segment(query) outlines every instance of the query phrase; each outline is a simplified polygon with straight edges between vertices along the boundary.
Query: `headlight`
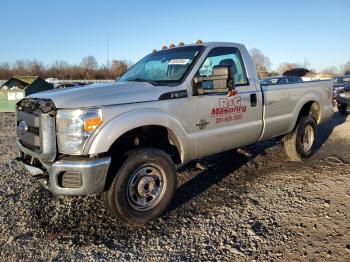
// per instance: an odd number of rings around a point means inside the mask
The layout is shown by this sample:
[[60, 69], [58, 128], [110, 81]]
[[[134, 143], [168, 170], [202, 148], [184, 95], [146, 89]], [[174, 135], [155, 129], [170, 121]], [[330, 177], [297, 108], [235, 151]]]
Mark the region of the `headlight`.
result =
[[56, 123], [57, 129], [57, 140], [59, 152], [65, 154], [76, 155], [80, 155], [82, 152], [87, 140], [96, 129], [102, 122], [102, 114], [101, 109], [80, 109], [76, 110], [58, 110], [57, 113]]

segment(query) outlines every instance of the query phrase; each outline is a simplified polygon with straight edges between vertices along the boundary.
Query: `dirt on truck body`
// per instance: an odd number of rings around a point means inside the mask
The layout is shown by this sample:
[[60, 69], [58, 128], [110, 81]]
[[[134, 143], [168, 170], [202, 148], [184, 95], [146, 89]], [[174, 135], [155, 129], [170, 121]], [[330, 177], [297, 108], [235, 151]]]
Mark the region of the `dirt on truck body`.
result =
[[162, 217], [141, 228], [129, 226], [109, 216], [101, 203], [100, 196], [92, 196], [65, 198], [55, 197], [37, 183], [33, 183], [20, 162], [16, 161], [17, 151], [14, 142], [16, 135], [14, 131], [15, 121], [13, 114], [0, 114], [0, 257], [4, 260], [117, 260], [177, 260], [266, 261], [289, 261], [294, 259], [300, 261], [350, 261], [350, 167], [336, 160], [350, 161], [350, 118], [336, 113], [332, 120], [322, 124], [318, 128], [317, 152], [306, 162], [292, 162], [285, 156], [279, 140], [266, 141], [235, 151], [229, 151], [199, 160], [200, 166], [193, 161], [178, 171], [178, 188], [173, 203]]

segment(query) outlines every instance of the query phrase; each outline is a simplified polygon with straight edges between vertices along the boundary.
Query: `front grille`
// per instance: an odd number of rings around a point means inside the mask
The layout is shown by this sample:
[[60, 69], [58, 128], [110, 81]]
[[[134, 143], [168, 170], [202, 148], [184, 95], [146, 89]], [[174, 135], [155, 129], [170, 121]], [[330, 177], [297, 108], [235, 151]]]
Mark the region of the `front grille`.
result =
[[28, 127], [28, 132], [30, 132], [34, 134], [39, 135], [40, 129], [39, 131], [39, 127]]
[[30, 113], [22, 111], [17, 111], [17, 135], [21, 142], [23, 146], [27, 147], [29, 149], [38, 153], [41, 153], [40, 130], [40, 121], [41, 117], [39, 113], [36, 112]]
[[17, 108], [16, 112], [17, 116], [17, 135], [21, 144], [28, 149], [40, 155], [41, 160], [51, 161], [55, 158], [56, 154], [55, 115], [55, 107], [52, 100], [32, 98], [25, 98], [17, 103]]
[[[27, 132], [34, 133], [32, 134], [39, 135], [40, 131], [39, 127], [33, 126], [28, 126]], [[20, 122], [21, 121], [17, 121], [17, 127], [19, 126]]]
[[21, 144], [25, 147], [31, 150], [32, 151], [36, 152], [40, 152], [40, 146], [33, 145], [25, 143], [26, 142], [21, 141]]

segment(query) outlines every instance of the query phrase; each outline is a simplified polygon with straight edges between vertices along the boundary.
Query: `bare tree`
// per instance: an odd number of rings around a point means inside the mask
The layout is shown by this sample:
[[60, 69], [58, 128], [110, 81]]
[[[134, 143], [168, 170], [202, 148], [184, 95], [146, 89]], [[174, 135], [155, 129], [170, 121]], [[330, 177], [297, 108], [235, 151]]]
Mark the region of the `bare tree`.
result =
[[0, 79], [9, 79], [11, 76], [11, 69], [9, 63], [3, 63], [1, 64], [0, 65]]
[[16, 60], [12, 68], [13, 74], [16, 75], [28, 75], [30, 70], [29, 69], [29, 60], [21, 59], [20, 60]]
[[78, 79], [114, 79], [122, 74], [133, 64], [129, 61], [123, 60], [113, 60], [111, 68], [109, 68], [105, 65], [98, 66], [96, 59], [92, 56], [88, 56], [83, 58], [79, 65], [72, 65], [62, 60], [57, 60], [46, 68], [43, 63], [35, 59], [31, 60], [27, 59], [16, 60], [14, 64], [4, 63], [0, 64], [0, 79], [5, 80], [15, 75], [39, 75], [44, 78], [51, 77], [61, 79], [73, 80]]
[[[98, 68], [98, 64], [96, 59], [93, 56], [89, 55], [91, 56], [84, 57], [82, 60], [80, 65], [83, 72], [84, 78], [88, 79], [92, 79], [95, 78], [94, 75], [94, 71]], [[77, 72], [78, 70], [79, 72], [79, 68], [75, 68]]]
[[334, 66], [330, 66], [330, 67], [325, 68], [320, 72], [325, 74], [334, 75], [339, 74], [339, 72], [338, 68]]
[[350, 75], [350, 60], [343, 66], [343, 70], [341, 70], [345, 73], [343, 74]]
[[35, 59], [34, 59], [30, 61], [28, 61], [28, 69], [30, 74], [33, 75], [42, 75], [45, 70], [44, 64]]
[[120, 76], [125, 73], [129, 66], [128, 67], [128, 62], [125, 60], [113, 60], [111, 66], [110, 70], [113, 76], [116, 77]]
[[294, 68], [300, 67], [297, 65], [299, 64], [293, 63], [284, 63], [280, 64], [277, 70], [280, 74], [283, 74], [285, 71], [290, 70]]
[[253, 48], [249, 51], [255, 66], [258, 74], [259, 78], [263, 78], [269, 75], [269, 72], [271, 65], [270, 59], [262, 53], [259, 49]]
[[271, 71], [270, 70], [268, 75], [269, 77], [276, 76], [280, 75], [278, 71], [274, 70]]
[[59, 79], [69, 79], [70, 74], [69, 69], [70, 71], [70, 66], [66, 61], [60, 60], [56, 60], [50, 67], [46, 72], [47, 77], [53, 77]]
[[91, 56], [87, 56], [82, 59], [81, 63], [81, 67], [84, 69], [92, 70], [96, 70], [98, 66], [98, 65], [97, 61], [95, 57], [90, 55]]

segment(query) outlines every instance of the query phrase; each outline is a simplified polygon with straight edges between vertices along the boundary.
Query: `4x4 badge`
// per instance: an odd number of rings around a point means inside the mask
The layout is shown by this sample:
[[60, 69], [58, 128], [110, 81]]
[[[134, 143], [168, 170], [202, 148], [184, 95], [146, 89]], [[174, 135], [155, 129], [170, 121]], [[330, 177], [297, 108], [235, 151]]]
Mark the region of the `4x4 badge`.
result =
[[203, 129], [210, 123], [206, 121], [207, 120], [202, 119], [195, 125], [198, 127], [200, 128], [198, 129]]

